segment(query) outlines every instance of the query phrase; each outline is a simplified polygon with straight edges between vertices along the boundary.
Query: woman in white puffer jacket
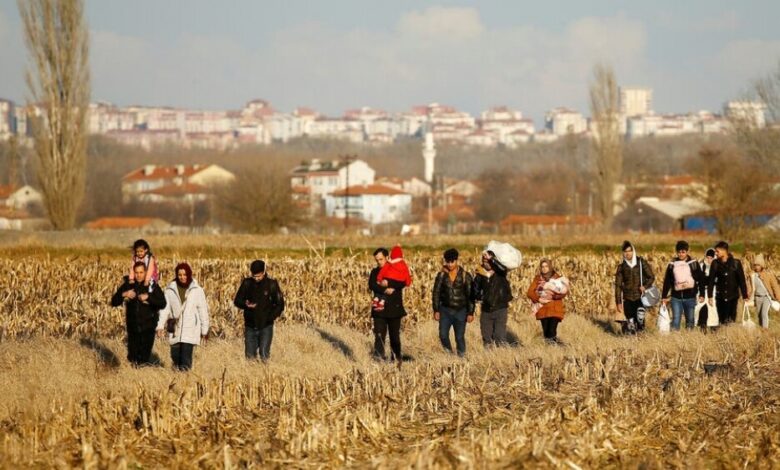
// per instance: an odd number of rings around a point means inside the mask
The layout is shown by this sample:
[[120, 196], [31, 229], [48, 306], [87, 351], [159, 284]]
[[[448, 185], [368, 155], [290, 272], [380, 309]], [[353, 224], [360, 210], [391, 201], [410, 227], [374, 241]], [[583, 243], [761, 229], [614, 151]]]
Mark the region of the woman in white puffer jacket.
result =
[[174, 368], [180, 370], [191, 370], [194, 347], [207, 340], [209, 328], [209, 311], [204, 291], [193, 278], [190, 266], [186, 263], [181, 263], [175, 268], [176, 278], [164, 290], [167, 305], [160, 313], [159, 321], [157, 326], [158, 336], [162, 338], [167, 335], [171, 348], [171, 357], [173, 361]]

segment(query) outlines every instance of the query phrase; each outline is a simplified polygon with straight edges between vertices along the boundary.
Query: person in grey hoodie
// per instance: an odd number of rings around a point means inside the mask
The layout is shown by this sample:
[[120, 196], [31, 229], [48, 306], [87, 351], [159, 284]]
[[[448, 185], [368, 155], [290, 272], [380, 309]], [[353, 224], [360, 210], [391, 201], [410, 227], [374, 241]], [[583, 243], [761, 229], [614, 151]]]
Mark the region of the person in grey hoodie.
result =
[[203, 343], [207, 340], [210, 325], [209, 312], [204, 290], [193, 278], [191, 267], [186, 263], [181, 263], [176, 266], [176, 279], [169, 284], [164, 291], [167, 304], [161, 312], [157, 327], [158, 337], [163, 338], [167, 335], [171, 348], [171, 356], [174, 368], [178, 370], [186, 371], [192, 368], [194, 347]]

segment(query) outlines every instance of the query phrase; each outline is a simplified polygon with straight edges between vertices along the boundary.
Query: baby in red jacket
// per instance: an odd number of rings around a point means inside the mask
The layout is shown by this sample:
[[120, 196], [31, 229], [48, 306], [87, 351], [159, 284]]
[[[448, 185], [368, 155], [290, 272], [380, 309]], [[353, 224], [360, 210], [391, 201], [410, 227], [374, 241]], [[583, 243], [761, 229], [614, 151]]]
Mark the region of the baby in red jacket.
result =
[[[377, 283], [385, 285], [382, 281], [392, 280], [402, 282], [407, 286], [411, 285], [412, 280], [408, 266], [403, 258], [403, 253], [400, 246], [396, 245], [391, 251], [388, 260], [380, 270], [377, 276]], [[384, 309], [386, 298], [385, 296], [375, 296], [372, 302], [372, 308], [378, 312]]]

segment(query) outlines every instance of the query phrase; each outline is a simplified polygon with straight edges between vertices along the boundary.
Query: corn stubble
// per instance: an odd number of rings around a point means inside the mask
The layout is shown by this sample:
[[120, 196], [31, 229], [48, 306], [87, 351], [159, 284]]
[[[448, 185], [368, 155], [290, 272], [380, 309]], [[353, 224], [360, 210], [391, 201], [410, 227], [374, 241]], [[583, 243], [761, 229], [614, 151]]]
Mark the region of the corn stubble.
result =
[[[154, 346], [162, 366], [134, 370], [124, 363], [123, 312], [106, 304], [127, 264], [125, 259], [33, 257], [0, 260], [0, 379], [7, 387], [0, 398], [1, 466], [124, 467], [322, 467], [345, 466], [468, 468], [531, 466], [577, 468], [638, 466], [655, 467], [775, 467], [780, 439], [780, 343], [776, 326], [766, 333], [731, 326], [713, 336], [690, 331], [661, 337], [652, 332], [642, 339], [622, 337], [613, 333], [611, 279], [617, 259], [593, 254], [554, 255], [557, 267], [572, 279], [574, 289], [560, 333], [567, 347], [545, 346], [525, 300], [514, 302], [509, 327], [520, 344], [486, 351], [480, 345], [477, 322], [467, 327], [468, 360], [460, 360], [439, 350], [436, 325], [430, 320], [429, 294], [439, 262], [434, 251], [407, 254], [416, 281], [405, 295], [410, 313], [404, 323], [404, 350], [411, 358], [400, 367], [372, 361], [366, 278], [372, 259], [367, 255], [272, 259], [270, 274], [281, 282], [288, 304], [283, 321], [277, 326], [270, 364], [247, 363], [242, 359], [242, 315], [232, 307], [232, 297], [249, 259], [190, 259], [196, 278], [207, 290], [216, 338], [196, 351], [195, 369], [189, 374], [171, 372], [165, 343]], [[534, 258], [511, 276], [516, 296], [521, 298], [539, 259]], [[649, 254], [660, 278], [665, 257]], [[474, 266], [477, 252], [462, 254], [462, 263]], [[163, 278], [170, 279], [172, 262], [162, 261]]]

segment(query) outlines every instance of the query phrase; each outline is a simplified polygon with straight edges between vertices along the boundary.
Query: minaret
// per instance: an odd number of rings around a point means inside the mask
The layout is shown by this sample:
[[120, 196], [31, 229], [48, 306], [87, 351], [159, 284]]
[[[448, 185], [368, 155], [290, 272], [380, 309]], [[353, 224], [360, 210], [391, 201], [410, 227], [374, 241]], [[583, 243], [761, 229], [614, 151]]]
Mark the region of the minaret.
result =
[[423, 150], [423, 156], [425, 164], [424, 169], [424, 179], [432, 188], [434, 172], [434, 161], [436, 153], [432, 132], [426, 132]]

